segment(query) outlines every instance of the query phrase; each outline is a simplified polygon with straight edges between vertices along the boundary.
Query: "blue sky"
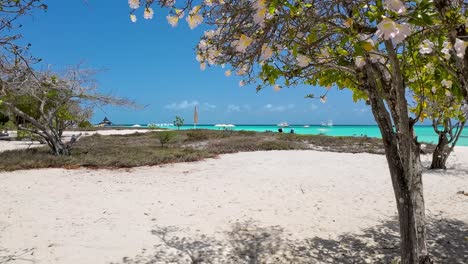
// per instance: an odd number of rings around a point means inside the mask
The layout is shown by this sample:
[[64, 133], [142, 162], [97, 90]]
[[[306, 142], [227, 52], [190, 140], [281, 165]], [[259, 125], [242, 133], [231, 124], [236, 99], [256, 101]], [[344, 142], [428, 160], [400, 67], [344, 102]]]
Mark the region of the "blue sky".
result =
[[355, 103], [351, 100], [351, 92], [332, 89], [328, 94], [328, 102], [324, 105], [318, 100], [303, 98], [308, 93], [320, 94], [320, 88], [305, 86], [285, 88], [275, 93], [271, 87], [256, 94], [254, 86], [239, 87], [238, 83], [240, 79], [234, 76], [225, 77], [221, 68], [211, 68], [201, 71], [195, 57], [194, 48], [203, 32], [203, 27], [191, 31], [183, 20], [175, 29], [167, 23], [164, 10], [157, 10], [153, 20], [144, 20], [139, 12], [136, 25], [129, 21], [127, 0], [45, 0], [50, 9], [46, 12], [38, 12], [24, 19], [22, 32], [26, 41], [32, 44], [31, 53], [58, 70], [84, 62], [86, 66], [106, 70], [98, 76], [101, 91], [114, 95], [129, 98], [146, 107], [138, 110], [109, 107], [102, 109], [96, 109], [92, 122], [98, 122], [106, 116], [115, 123], [126, 124], [155, 122], [159, 123], [172, 122], [177, 114], [191, 124], [194, 104], [199, 105], [199, 122], [203, 124], [224, 123], [249, 124], [274, 124], [284, 121], [294, 124], [318, 124], [331, 118], [335, 124], [375, 124], [370, 109], [363, 102]]

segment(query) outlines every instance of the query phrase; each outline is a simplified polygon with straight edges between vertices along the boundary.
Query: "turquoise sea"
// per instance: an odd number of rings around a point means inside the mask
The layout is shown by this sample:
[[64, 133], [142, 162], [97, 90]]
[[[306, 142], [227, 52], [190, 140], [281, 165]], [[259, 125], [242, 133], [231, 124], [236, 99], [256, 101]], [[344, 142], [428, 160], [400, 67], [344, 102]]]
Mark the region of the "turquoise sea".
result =
[[[308, 127], [304, 127], [304, 125], [291, 125], [283, 129], [284, 132], [289, 133], [292, 128], [296, 134], [308, 134], [315, 135], [322, 134], [330, 136], [364, 136], [380, 138], [381, 136], [380, 132], [377, 126], [373, 125], [335, 125], [331, 127], [327, 127], [318, 125], [311, 125]], [[416, 126], [416, 132], [420, 142], [437, 143], [437, 138], [431, 126]], [[276, 125], [237, 125], [234, 127], [227, 128], [233, 130], [240, 131], [240, 130], [261, 132], [270, 131], [277, 132], [279, 127]], [[468, 129], [466, 126], [459, 140], [457, 145], [462, 146], [468, 146]], [[216, 127], [213, 125], [197, 125], [197, 128], [201, 129], [220, 130], [224, 129], [221, 127]], [[183, 129], [194, 129], [194, 125], [186, 125], [180, 128]], [[146, 127], [146, 124], [141, 124], [142, 127]], [[167, 127], [171, 129], [175, 127]]]

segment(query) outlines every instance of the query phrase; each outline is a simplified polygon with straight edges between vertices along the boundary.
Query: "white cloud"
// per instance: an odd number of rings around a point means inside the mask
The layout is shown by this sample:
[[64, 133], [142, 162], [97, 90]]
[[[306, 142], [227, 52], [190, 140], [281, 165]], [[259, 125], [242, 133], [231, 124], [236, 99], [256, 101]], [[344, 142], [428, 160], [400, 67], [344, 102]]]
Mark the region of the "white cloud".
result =
[[206, 103], [200, 104], [197, 100], [187, 101], [189, 100], [185, 100], [183, 101], [169, 104], [165, 106], [166, 109], [173, 110], [183, 110], [192, 109], [197, 105], [199, 106], [199, 110], [208, 110], [206, 111], [212, 110], [216, 108], [216, 105], [215, 105], [208, 103], [204, 102]]
[[287, 110], [290, 110], [296, 107], [295, 106], [294, 104], [282, 105], [278, 105], [268, 104], [264, 106], [264, 109], [268, 111], [275, 112], [283, 112]]
[[249, 105], [239, 105], [231, 104], [227, 106], [227, 112], [240, 112], [249, 111], [251, 109]]
[[166, 109], [175, 110], [183, 110], [191, 108], [194, 108], [196, 104], [197, 105], [199, 104], [198, 101], [195, 100], [190, 102], [190, 101], [185, 100], [179, 103], [172, 103], [165, 106]]
[[217, 106], [209, 103], [205, 103], [204, 102], [203, 107], [208, 110], [215, 109], [216, 107]]

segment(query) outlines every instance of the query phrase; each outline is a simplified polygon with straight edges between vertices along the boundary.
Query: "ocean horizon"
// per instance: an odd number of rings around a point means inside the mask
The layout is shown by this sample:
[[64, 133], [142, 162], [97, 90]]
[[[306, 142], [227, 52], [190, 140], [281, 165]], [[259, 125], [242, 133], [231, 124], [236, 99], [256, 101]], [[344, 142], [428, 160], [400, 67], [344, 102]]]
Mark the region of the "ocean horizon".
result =
[[[287, 127], [283, 127], [283, 133], [290, 133], [293, 128], [294, 133], [304, 135], [316, 135], [339, 136], [370, 137], [381, 138], [381, 134], [377, 125], [342, 125], [324, 126], [320, 124], [311, 125], [299, 124], [292, 124]], [[228, 127], [227, 129], [237, 131], [272, 132], [278, 132], [279, 126], [275, 124], [234, 124], [234, 127]], [[438, 138], [431, 125], [416, 125], [415, 129], [419, 142], [437, 144]], [[458, 146], [468, 146], [468, 129], [464, 129], [457, 143]], [[225, 129], [224, 127], [215, 126], [215, 124], [199, 124], [195, 126], [198, 129], [221, 130]], [[144, 128], [151, 124], [117, 124], [113, 127], [133, 127], [137, 125]], [[195, 129], [194, 124], [186, 124], [179, 128], [182, 130]], [[177, 128], [168, 123], [163, 127], [172, 128]]]

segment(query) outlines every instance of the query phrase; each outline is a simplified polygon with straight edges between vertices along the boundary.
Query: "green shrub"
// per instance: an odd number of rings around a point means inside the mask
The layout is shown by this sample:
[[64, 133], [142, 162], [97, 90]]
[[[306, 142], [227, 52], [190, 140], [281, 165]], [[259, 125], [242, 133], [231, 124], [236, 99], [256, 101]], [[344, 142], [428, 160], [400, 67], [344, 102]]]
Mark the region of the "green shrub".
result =
[[11, 121], [8, 121], [0, 125], [0, 129], [16, 130], [17, 128], [17, 127], [14, 122], [10, 120]]
[[177, 134], [173, 131], [164, 131], [156, 133], [156, 135], [160, 142], [162, 148], [164, 145], [170, 142], [176, 135]]
[[81, 128], [90, 128], [94, 126], [87, 120], [84, 121], [82, 121], [78, 123], [78, 127]]
[[208, 140], [209, 138], [208, 134], [204, 131], [198, 130], [191, 130], [187, 132], [187, 141], [199, 141]]
[[148, 124], [147, 127], [148, 129], [152, 129], [153, 130], [159, 128], [155, 125], [157, 124], [151, 123], [153, 124]]

